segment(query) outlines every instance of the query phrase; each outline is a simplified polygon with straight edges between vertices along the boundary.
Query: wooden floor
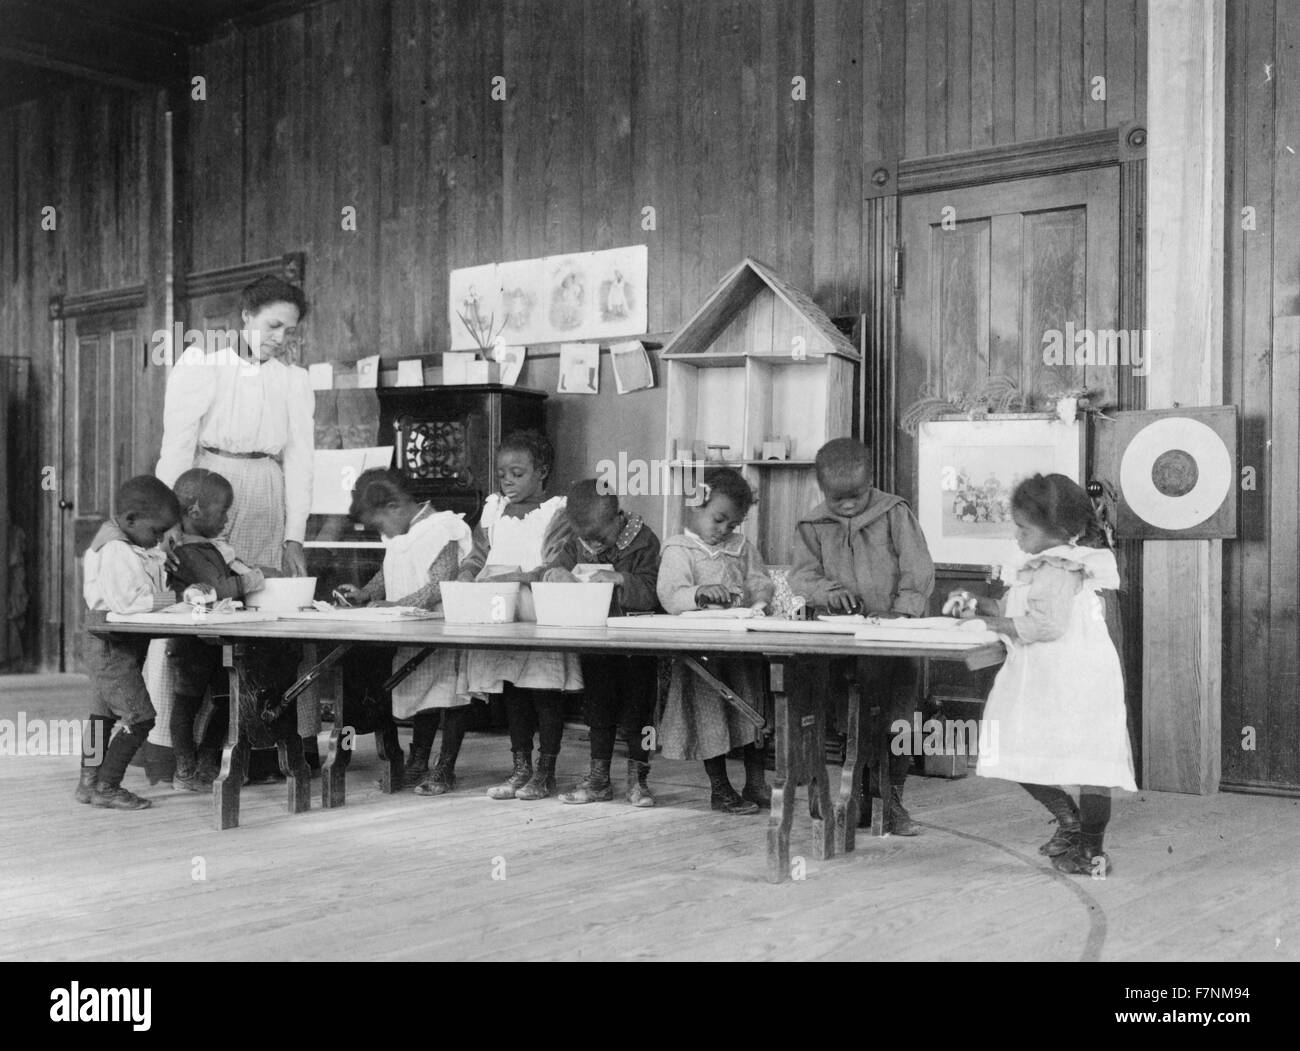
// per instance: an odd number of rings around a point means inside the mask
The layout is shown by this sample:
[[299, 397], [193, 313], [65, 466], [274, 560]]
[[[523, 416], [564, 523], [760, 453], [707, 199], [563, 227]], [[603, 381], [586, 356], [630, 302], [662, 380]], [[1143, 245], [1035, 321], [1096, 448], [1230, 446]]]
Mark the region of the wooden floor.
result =
[[[508, 767], [508, 740], [502, 736], [470, 735], [462, 758], [460, 791], [447, 797], [384, 796], [372, 785], [378, 762], [366, 737], [350, 770], [346, 808], [288, 817], [281, 785], [245, 789], [240, 828], [219, 834], [210, 828], [210, 799], [148, 786], [138, 767], [128, 773], [127, 786], [154, 799], [154, 809], [134, 814], [98, 810], [73, 802], [77, 760], [71, 757], [2, 757], [0, 770], [0, 960], [819, 959], [916, 960], [1299, 960], [1300, 945], [1300, 800], [1226, 794], [1205, 798], [1144, 792], [1118, 800], [1108, 843], [1117, 871], [1106, 881], [1057, 875], [1035, 849], [1051, 831], [1043, 813], [1019, 789], [996, 781], [910, 778], [907, 803], [925, 829], [919, 838], [860, 839], [857, 854], [823, 863], [808, 857], [805, 880], [773, 886], [764, 879], [765, 819], [713, 815], [700, 765], [657, 761], [650, 779], [661, 805], [649, 811], [614, 803], [574, 807], [552, 800], [496, 802], [482, 794]], [[85, 713], [86, 680], [71, 676], [0, 678], [0, 718], [70, 718]], [[565, 782], [585, 768], [585, 743], [571, 730], [559, 765]], [[802, 806], [791, 848], [795, 855], [812, 849]]]

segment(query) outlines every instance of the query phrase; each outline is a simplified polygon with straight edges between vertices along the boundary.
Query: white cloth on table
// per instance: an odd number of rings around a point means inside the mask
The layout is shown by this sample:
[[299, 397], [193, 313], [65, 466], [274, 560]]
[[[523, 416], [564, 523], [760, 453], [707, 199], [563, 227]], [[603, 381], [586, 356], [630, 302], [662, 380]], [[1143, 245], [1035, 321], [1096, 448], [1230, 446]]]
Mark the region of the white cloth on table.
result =
[[1104, 603], [1097, 591], [1120, 586], [1114, 555], [1109, 550], [1063, 545], [1033, 555], [1019, 572], [1005, 600], [1005, 615], [1014, 620], [1021, 639], [1004, 638], [1008, 653], [989, 694], [982, 721], [978, 775], [1035, 784], [1102, 786], [1136, 791], [1120, 661], [1107, 628]]
[[[164, 436], [155, 475], [170, 487], [183, 471], [195, 466], [202, 446], [237, 453], [265, 453], [283, 462], [283, 505], [285, 514], [282, 539], [303, 541], [311, 501], [314, 446], [314, 396], [306, 369], [271, 359], [259, 362], [242, 359], [230, 351], [210, 351], [192, 346], [179, 357], [168, 380], [164, 412]], [[236, 545], [242, 557], [249, 559], [254, 553]], [[239, 462], [224, 457], [223, 464]]]
[[[581, 664], [576, 654], [568, 652], [544, 652], [521, 650], [473, 650], [462, 654], [458, 691], [464, 695], [501, 693], [506, 682], [525, 689], [575, 691], [582, 690]], [[563, 511], [566, 502], [564, 497], [551, 498], [520, 519], [503, 514], [508, 502], [499, 494], [492, 494], [487, 498], [479, 524], [490, 540], [486, 566], [517, 566], [525, 572], [542, 566], [545, 535], [555, 515]]]
[[[405, 535], [384, 539], [386, 548], [383, 566], [385, 598], [392, 602], [430, 584], [429, 567], [449, 543], [457, 545], [459, 559], [464, 559], [472, 548], [472, 533], [460, 514], [444, 511], [416, 518]], [[469, 697], [457, 693], [459, 667], [462, 651], [439, 647], [392, 691], [392, 708], [395, 718], [408, 719], [421, 710], [459, 707], [469, 703]], [[398, 649], [393, 665], [395, 669], [420, 651], [420, 647], [404, 647]]]

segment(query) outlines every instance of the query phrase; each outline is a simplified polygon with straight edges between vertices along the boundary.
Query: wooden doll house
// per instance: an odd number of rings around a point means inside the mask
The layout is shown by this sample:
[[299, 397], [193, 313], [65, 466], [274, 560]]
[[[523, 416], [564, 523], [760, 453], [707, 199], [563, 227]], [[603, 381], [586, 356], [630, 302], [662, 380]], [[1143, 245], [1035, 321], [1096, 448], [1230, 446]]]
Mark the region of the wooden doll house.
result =
[[[667, 406], [666, 441], [677, 477], [686, 488], [709, 466], [732, 466], [742, 472], [758, 495], [746, 527], [769, 566], [792, 563], [796, 518], [820, 500], [813, 464], [815, 453], [829, 439], [854, 433], [856, 379], [862, 355], [808, 296], [787, 283], [767, 266], [748, 257], [729, 273], [664, 348], [660, 358], [666, 363]], [[681, 532], [681, 501], [666, 502], [663, 536]]]

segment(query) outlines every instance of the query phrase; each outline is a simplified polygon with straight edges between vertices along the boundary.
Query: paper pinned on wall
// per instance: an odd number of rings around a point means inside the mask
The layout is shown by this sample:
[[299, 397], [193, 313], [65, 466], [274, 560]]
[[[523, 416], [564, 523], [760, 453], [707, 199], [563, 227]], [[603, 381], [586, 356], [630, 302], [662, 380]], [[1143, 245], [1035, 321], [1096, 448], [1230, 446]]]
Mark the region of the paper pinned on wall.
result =
[[314, 457], [313, 490], [310, 514], [346, 515], [350, 505], [352, 492], [359, 474], [369, 469], [390, 467], [394, 450], [392, 446], [366, 448], [315, 450]]
[[315, 390], [333, 390], [333, 366], [329, 363], [316, 363], [309, 365], [308, 369], [311, 388]]
[[397, 387], [418, 387], [424, 385], [423, 362], [419, 359], [398, 360], [397, 381]]
[[356, 364], [357, 376], [357, 388], [362, 389], [372, 389], [378, 387], [380, 355], [373, 355], [358, 359]]
[[635, 340], [611, 344], [610, 351], [617, 391], [620, 395], [643, 389], [654, 388], [654, 381], [648, 356], [643, 343]]
[[575, 394], [597, 394], [599, 387], [599, 346], [594, 344], [574, 343], [561, 343], [557, 392]]

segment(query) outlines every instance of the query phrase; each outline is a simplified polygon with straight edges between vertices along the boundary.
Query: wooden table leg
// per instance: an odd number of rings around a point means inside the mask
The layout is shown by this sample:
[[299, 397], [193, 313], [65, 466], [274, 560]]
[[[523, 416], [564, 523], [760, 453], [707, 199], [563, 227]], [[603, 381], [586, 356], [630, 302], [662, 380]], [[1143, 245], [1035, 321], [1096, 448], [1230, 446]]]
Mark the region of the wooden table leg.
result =
[[790, 878], [790, 860], [789, 841], [793, 818], [798, 766], [795, 753], [795, 738], [791, 731], [790, 681], [786, 679], [787, 691], [777, 694], [775, 700], [775, 738], [776, 766], [772, 790], [772, 800], [767, 833], [767, 856], [769, 882], [780, 883]]
[[328, 738], [326, 750], [321, 764], [321, 806], [327, 809], [342, 807], [345, 803], [345, 786], [346, 770], [350, 757], [350, 750], [354, 743], [350, 734], [345, 738], [342, 731], [347, 724], [347, 700], [344, 693], [341, 670], [335, 668], [334, 675], [336, 695], [335, 720]]
[[214, 827], [219, 830], [237, 827], [239, 823], [240, 795], [247, 765], [248, 751], [247, 743], [242, 739], [240, 719], [240, 679], [239, 670], [246, 648], [242, 643], [222, 646], [223, 664], [227, 670], [229, 689], [229, 717], [226, 741], [223, 748], [220, 770], [213, 783], [213, 811]]
[[800, 774], [806, 779], [812, 829], [818, 860], [827, 860], [834, 856], [836, 823], [830, 794], [825, 752], [825, 705], [828, 677], [827, 660], [800, 661], [795, 671], [793, 707], [797, 710], [800, 728]]
[[839, 795], [835, 805], [836, 848], [845, 854], [854, 851], [856, 846], [856, 833], [860, 812], [864, 754], [860, 747], [860, 692], [856, 681], [850, 685], [846, 721], [846, 754], [841, 776]]

